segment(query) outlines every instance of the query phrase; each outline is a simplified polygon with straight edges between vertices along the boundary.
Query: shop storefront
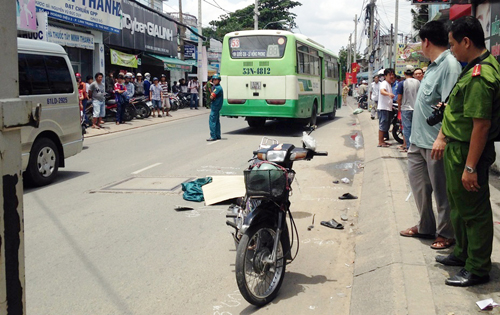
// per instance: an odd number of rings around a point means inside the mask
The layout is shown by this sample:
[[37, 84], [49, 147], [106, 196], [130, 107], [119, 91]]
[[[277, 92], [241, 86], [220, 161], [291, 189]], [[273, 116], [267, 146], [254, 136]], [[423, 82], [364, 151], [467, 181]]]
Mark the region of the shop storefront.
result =
[[[134, 2], [126, 0], [122, 0], [122, 9], [123, 15], [121, 32], [118, 34], [109, 34], [104, 37], [105, 51], [105, 64], [107, 69], [111, 69], [117, 72], [129, 71], [134, 73], [141, 72], [142, 74], [149, 72], [153, 76], [159, 76], [165, 73], [169, 79], [168, 69], [165, 69], [164, 62], [151, 55], [167, 58], [171, 58], [177, 55], [177, 29], [176, 24], [163, 16], [155, 12], [141, 6]], [[136, 67], [114, 62], [111, 50], [115, 50], [121, 53], [136, 57], [137, 61]]]
[[[37, 0], [32, 7], [18, 7], [18, 36], [31, 39], [52, 42], [59, 44], [65, 48], [75, 72], [81, 73], [83, 77], [92, 76], [97, 72], [104, 72], [104, 48], [102, 40], [104, 34], [120, 32], [121, 0], [94, 1], [76, 0], [69, 2], [65, 0]], [[25, 25], [30, 25], [29, 30]]]

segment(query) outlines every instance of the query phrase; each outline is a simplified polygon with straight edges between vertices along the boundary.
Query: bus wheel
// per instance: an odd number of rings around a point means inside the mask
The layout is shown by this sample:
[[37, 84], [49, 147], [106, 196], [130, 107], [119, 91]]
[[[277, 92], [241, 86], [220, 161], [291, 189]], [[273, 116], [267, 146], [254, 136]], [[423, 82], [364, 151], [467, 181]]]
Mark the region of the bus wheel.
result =
[[336, 117], [337, 103], [335, 100], [334, 108], [332, 112], [327, 115], [328, 119], [332, 120]]
[[247, 119], [246, 119], [249, 126], [250, 127], [255, 128], [259, 128], [264, 126], [266, 122], [266, 120], [265, 118], [257, 117], [247, 117]]
[[310, 127], [311, 127], [317, 124], [317, 105], [318, 104], [314, 103], [311, 116], [307, 125], [305, 126]]

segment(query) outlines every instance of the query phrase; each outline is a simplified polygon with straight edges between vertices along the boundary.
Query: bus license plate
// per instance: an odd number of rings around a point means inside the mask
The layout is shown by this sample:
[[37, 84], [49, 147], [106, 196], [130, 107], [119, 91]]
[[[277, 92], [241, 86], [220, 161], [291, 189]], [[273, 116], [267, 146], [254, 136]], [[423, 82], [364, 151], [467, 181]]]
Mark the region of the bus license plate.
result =
[[251, 89], [260, 90], [261, 88], [261, 82], [253, 81], [251, 81], [250, 84]]

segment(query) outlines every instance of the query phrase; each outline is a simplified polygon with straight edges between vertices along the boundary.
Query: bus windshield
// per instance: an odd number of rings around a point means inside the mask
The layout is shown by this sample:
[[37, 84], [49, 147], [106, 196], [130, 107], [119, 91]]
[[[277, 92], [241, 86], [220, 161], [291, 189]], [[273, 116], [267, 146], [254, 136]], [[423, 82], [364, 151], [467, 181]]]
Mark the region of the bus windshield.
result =
[[257, 35], [255, 36], [251, 36], [233, 37], [229, 39], [230, 54], [232, 59], [248, 59], [257, 58], [261, 59], [268, 58], [282, 58], [284, 54], [286, 46], [286, 36], [277, 36]]

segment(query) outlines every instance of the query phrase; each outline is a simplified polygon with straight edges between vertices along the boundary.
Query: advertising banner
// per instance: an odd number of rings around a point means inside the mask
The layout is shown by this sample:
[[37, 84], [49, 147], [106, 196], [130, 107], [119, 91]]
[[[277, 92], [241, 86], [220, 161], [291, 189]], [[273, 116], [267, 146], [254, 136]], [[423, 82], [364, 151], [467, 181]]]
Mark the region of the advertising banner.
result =
[[120, 33], [121, 0], [74, 0], [70, 1], [66, 0], [36, 0], [36, 10], [40, 12], [47, 12], [50, 17], [56, 19], [97, 29], [104, 31], [116, 33]]
[[133, 2], [126, 0], [122, 0], [121, 7], [123, 12], [122, 29], [120, 34], [111, 34], [106, 38], [103, 43], [111, 45], [170, 56], [177, 56], [177, 28], [174, 22], [170, 21], [158, 14], [143, 8]]
[[351, 70], [353, 74], [354, 72], [355, 76], [358, 72], [359, 74], [360, 69], [360, 65], [357, 63], [352, 63], [351, 66]]
[[127, 67], [136, 68], [138, 67], [138, 59], [136, 55], [127, 54], [113, 49], [110, 49], [111, 60], [111, 64], [123, 66]]
[[47, 35], [48, 41], [59, 44], [63, 46], [81, 48], [85, 49], [94, 50], [94, 37], [92, 34], [88, 34], [69, 30], [51, 26], [49, 26]]
[[47, 41], [48, 25], [48, 18], [47, 13], [43, 12], [37, 12], [36, 15], [36, 22], [37, 26], [35, 31], [23, 31], [19, 30], [18, 32], [18, 36], [24, 38], [38, 40]]
[[35, 0], [17, 0], [16, 3], [16, 10], [17, 28], [18, 30], [33, 31], [37, 31], [36, 14], [36, 9]]

